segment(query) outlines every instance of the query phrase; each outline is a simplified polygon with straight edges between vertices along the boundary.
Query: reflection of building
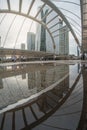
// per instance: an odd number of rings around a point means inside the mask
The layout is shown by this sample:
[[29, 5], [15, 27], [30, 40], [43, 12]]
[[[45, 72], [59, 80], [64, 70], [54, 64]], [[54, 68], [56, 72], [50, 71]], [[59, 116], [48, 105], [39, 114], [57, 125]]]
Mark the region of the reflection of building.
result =
[[0, 79], [0, 89], [4, 88], [3, 87], [3, 83], [1, 77]]
[[22, 79], [26, 79], [26, 73], [25, 73], [23, 74], [22, 75]]
[[59, 25], [60, 30], [59, 31], [59, 54], [66, 55], [70, 54], [69, 53], [69, 36], [68, 27], [67, 26], [63, 26], [63, 22], [61, 21]]
[[[66, 74], [69, 73], [69, 66], [65, 65], [56, 66], [48, 65], [29, 65], [31, 66], [23, 65], [15, 66], [5, 66], [3, 73], [4, 74], [0, 73], [0, 76], [1, 78], [6, 80], [6, 82], [3, 80], [2, 79], [0, 83], [2, 88], [2, 86], [3, 86], [1, 98], [2, 97], [6, 102], [2, 102], [1, 106], [0, 106], [1, 108], [4, 104], [5, 103], [5, 107], [7, 105], [9, 105], [18, 101], [21, 99], [23, 99], [39, 92], [47, 88], [48, 91], [50, 91], [50, 86], [56, 83], [58, 84], [58, 83], [62, 78], [65, 79], [61, 85], [57, 86], [52, 93], [53, 94], [55, 94], [55, 95], [51, 97], [55, 99], [56, 94], [57, 94], [58, 99], [62, 97], [66, 92], [67, 91], [69, 86], [67, 85], [69, 84], [68, 81], [69, 81], [68, 77], [64, 77], [68, 75]], [[50, 109], [48, 105], [50, 104], [48, 103], [52, 104], [53, 103], [45, 98], [39, 102], [39, 108], [45, 109], [45, 111], [48, 111]], [[3, 83], [3, 85], [2, 85], [2, 80], [3, 81]], [[16, 69], [14, 68], [16, 67]], [[13, 72], [12, 70], [13, 68]], [[9, 84], [9, 88], [8, 86]], [[10, 96], [10, 100], [9, 98]], [[14, 70], [15, 69], [15, 72]], [[54, 86], [55, 88], [55, 85]]]
[[25, 44], [23, 42], [21, 45], [21, 49], [24, 50], [25, 50]]
[[31, 50], [35, 50], [35, 34], [31, 32], [28, 32], [27, 35], [27, 49], [31, 51]]
[[46, 70], [42, 70], [41, 72], [40, 70], [41, 78], [41, 88], [46, 88], [46, 82], [47, 84], [46, 79]]
[[0, 48], [1, 46], [1, 35], [0, 37]]
[[[39, 100], [38, 101], [38, 106], [40, 110], [41, 111], [46, 113], [47, 112], [51, 110], [52, 108], [52, 106], [58, 105], [56, 103], [60, 100], [67, 94], [69, 87], [69, 76], [68, 76], [55, 87], [46, 94], [47, 93], [43, 94], [43, 95], [41, 99]], [[67, 66], [67, 70], [68, 69], [67, 71], [69, 70]], [[52, 99], [54, 100], [50, 100], [50, 98]], [[52, 102], [55, 101], [55, 103]]]
[[36, 87], [35, 82], [36, 82], [35, 77], [35, 72], [31, 72], [33, 73], [28, 73], [28, 86], [29, 90], [34, 89]]
[[46, 95], [43, 95], [41, 99], [42, 100], [38, 100], [38, 106], [40, 110], [40, 111], [44, 112], [48, 112], [50, 110], [50, 106], [48, 101]]

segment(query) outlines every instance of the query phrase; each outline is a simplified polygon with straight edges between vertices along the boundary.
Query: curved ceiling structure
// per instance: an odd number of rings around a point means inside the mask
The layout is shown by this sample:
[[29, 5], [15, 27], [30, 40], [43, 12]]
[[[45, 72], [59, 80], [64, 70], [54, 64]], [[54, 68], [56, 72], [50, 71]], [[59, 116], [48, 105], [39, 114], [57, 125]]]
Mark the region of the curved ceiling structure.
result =
[[[73, 0], [71, 1], [62, 0], [58, 1], [54, 0], [29, 0], [31, 1], [27, 0], [12, 0], [14, 1], [8, 0], [1, 0], [0, 3], [1, 3], [0, 12], [0, 25], [1, 27], [3, 23], [8, 21], [5, 21], [5, 20], [8, 14], [12, 13], [14, 17], [10, 20], [11, 19], [8, 19], [9, 23], [8, 29], [5, 31], [7, 32], [2, 34], [3, 33], [0, 33], [1, 39], [2, 37], [2, 42], [0, 46], [5, 47], [6, 43], [9, 38], [9, 34], [12, 29], [12, 27], [14, 24], [19, 14], [20, 15], [26, 17], [21, 19], [23, 20], [18, 24], [20, 24], [15, 35], [16, 35], [15, 42], [12, 44], [14, 44], [12, 48], [16, 49], [16, 45], [22, 31], [23, 27], [26, 22], [27, 17], [28, 18], [31, 19], [31, 23], [29, 23], [29, 27], [28, 31], [31, 31], [31, 29], [33, 26], [33, 21], [34, 21], [40, 24], [46, 29], [48, 33], [51, 38], [53, 46], [54, 52], [56, 47], [55, 39], [60, 36], [59, 31], [60, 30], [65, 26], [69, 27], [68, 28], [68, 31], [72, 34], [76, 42], [79, 47], [81, 46], [81, 25], [80, 8], [80, 2], [77, 1], [77, 2]], [[42, 19], [39, 16], [39, 15], [44, 8], [45, 8], [47, 7], [49, 8], [48, 12], [44, 15]], [[78, 9], [79, 15], [72, 11], [66, 8], [70, 6], [69, 5], [74, 8], [74, 9], [78, 7]], [[50, 16], [51, 15], [51, 18], [45, 24], [44, 20]], [[59, 28], [59, 26], [61, 20], [62, 22], [63, 20], [63, 27], [61, 28]], [[60, 20], [56, 23], [55, 24], [54, 19], [58, 19]], [[52, 15], [53, 12], [54, 15]], [[3, 35], [3, 34], [4, 34], [4, 38]], [[54, 28], [55, 26], [55, 30]], [[64, 5], [66, 6], [63, 6]]]

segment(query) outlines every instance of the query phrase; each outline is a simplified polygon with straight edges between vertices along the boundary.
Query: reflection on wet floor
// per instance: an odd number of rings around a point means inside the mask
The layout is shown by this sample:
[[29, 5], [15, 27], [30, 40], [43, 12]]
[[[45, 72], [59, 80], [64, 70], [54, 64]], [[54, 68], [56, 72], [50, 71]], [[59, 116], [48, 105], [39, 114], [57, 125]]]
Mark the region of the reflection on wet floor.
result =
[[[80, 64], [71, 65], [67, 65], [61, 64], [62, 65], [54, 64], [49, 64], [25, 65], [5, 66], [0, 68], [0, 121], [0, 130], [45, 130], [43, 129], [50, 130], [78, 130], [84, 126], [80, 125], [83, 124], [82, 119], [83, 115], [82, 114], [84, 104], [84, 97], [83, 93], [84, 89], [83, 85], [84, 73], [86, 71], [81, 71], [82, 69]], [[82, 129], [80, 130], [84, 130], [86, 129]]]

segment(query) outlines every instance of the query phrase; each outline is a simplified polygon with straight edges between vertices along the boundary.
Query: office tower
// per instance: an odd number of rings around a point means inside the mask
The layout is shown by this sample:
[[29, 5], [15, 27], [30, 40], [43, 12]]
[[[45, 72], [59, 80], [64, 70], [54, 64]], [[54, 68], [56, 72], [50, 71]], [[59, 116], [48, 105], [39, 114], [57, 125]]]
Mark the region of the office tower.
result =
[[4, 88], [3, 87], [3, 82], [1, 77], [0, 79], [0, 89]]
[[25, 44], [23, 42], [21, 45], [21, 49], [24, 50], [25, 50]]
[[[41, 41], [40, 47], [40, 51], [45, 51], [46, 53], [46, 30], [41, 24], [41, 34], [40, 43]], [[47, 14], [48, 10], [47, 8], [44, 12], [44, 10], [41, 11], [41, 19], [45, 24], [46, 22], [46, 16], [45, 18], [43, 17]]]
[[69, 53], [69, 34], [68, 27], [67, 26], [63, 26], [63, 22], [61, 21], [60, 20], [59, 29], [59, 54], [62, 55], [68, 55]]
[[31, 51], [31, 50], [35, 50], [35, 33], [29, 32], [27, 34], [27, 49]]
[[0, 37], [0, 48], [1, 46], [1, 35]]
[[[41, 24], [37, 23], [36, 36], [36, 45], [35, 50], [40, 51], [45, 51], [46, 53], [46, 29], [42, 26], [44, 25], [39, 25]], [[47, 18], [45, 17], [44, 17], [47, 13], [48, 12], [48, 8], [46, 8], [42, 10], [38, 17], [40, 18], [38, 19], [40, 19], [44, 22], [42, 23], [46, 23]], [[42, 7], [38, 7], [38, 11], [40, 8]]]
[[[37, 22], [36, 29], [36, 33], [35, 48], [36, 51], [41, 51], [54, 53], [53, 42], [48, 32], [44, 27], [44, 26], [38, 23]], [[58, 28], [58, 25], [57, 24], [59, 20], [57, 16], [52, 22], [50, 22], [49, 21], [52, 21], [50, 20], [54, 18], [52, 17], [57, 15], [56, 14], [55, 12], [51, 12], [48, 16], [47, 14], [51, 11], [51, 9], [47, 6], [46, 5], [40, 13], [39, 12], [38, 19], [40, 19], [43, 23], [47, 24], [45, 23], [49, 22], [48, 25], [48, 29], [49, 28], [54, 25], [55, 25], [51, 30], [52, 32]], [[55, 42], [56, 46], [55, 44], [56, 48], [55, 51], [58, 55], [58, 46], [59, 42], [58, 37], [55, 38]], [[38, 9], [39, 11], [41, 7], [38, 7]], [[56, 34], [57, 33], [53, 34], [56, 35]], [[46, 14], [47, 16], [46, 18]]]

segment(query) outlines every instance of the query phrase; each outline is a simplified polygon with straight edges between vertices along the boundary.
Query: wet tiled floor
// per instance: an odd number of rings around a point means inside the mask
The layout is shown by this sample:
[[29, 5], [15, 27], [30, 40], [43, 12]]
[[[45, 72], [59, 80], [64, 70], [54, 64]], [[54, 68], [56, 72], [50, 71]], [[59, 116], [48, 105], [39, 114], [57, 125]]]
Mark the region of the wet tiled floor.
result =
[[52, 62], [46, 62], [40, 63], [38, 62], [34, 64], [32, 62], [31, 64], [27, 63], [18, 63], [14, 64], [12, 63], [0, 64], [0, 130], [86, 130], [87, 128], [87, 85], [87, 65], [85, 60], [84, 62], [78, 61], [56, 61]]

